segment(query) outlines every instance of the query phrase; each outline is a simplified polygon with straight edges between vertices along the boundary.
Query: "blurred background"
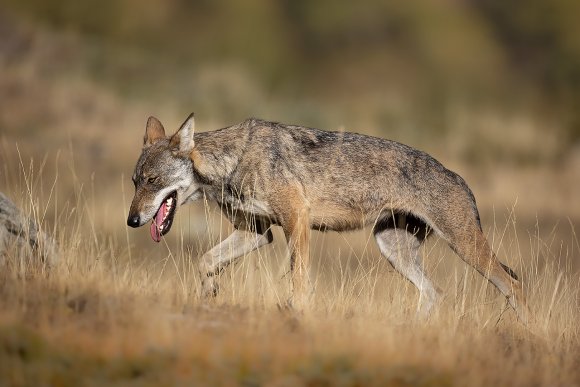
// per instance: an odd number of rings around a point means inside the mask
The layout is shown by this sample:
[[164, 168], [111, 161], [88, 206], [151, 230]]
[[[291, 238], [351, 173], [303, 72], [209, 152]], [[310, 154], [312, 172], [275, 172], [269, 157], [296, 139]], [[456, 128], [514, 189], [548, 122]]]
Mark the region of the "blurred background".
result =
[[[575, 0], [531, 0], [524, 2], [450, 0], [413, 2], [302, 0], [191, 1], [179, 0], [0, 0], [0, 188], [18, 202], [28, 187], [47, 203], [46, 218], [53, 223], [58, 218], [57, 202], [90, 197], [90, 216], [101, 234], [124, 239], [126, 210], [133, 193], [130, 177], [140, 150], [146, 118], [155, 114], [172, 133], [192, 110], [196, 113], [197, 130], [206, 131], [233, 124], [251, 116], [331, 130], [348, 130], [393, 139], [424, 150], [466, 178], [478, 199], [485, 229], [498, 233], [514, 223], [523, 241], [540, 240], [547, 253], [580, 260], [576, 235], [580, 219], [580, 3]], [[203, 211], [199, 205], [178, 215], [188, 238], [206, 238], [206, 221], [190, 217]], [[128, 237], [135, 246], [148, 238], [147, 230], [131, 230]], [[28, 183], [22, 171], [34, 171]], [[219, 215], [212, 215], [215, 224], [220, 222]], [[143, 252], [153, 246], [149, 240]]]

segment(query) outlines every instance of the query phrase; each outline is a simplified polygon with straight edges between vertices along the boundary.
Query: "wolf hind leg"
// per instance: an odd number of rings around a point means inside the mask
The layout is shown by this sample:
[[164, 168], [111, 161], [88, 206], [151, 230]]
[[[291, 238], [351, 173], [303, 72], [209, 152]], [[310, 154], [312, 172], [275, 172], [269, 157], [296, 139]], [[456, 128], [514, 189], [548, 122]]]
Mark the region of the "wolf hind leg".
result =
[[375, 233], [375, 238], [382, 254], [396, 270], [408, 280], [415, 285], [419, 292], [418, 315], [424, 318], [428, 317], [433, 307], [438, 301], [440, 296], [432, 282], [425, 273], [422, 267], [422, 262], [419, 250], [421, 242], [416, 236], [404, 229], [390, 228]]
[[219, 288], [216, 278], [224, 268], [239, 258], [273, 241], [273, 236], [268, 224], [262, 223], [251, 229], [236, 229], [224, 240], [204, 254], [200, 259], [199, 266], [199, 271], [202, 283], [202, 296], [208, 298], [218, 296]]

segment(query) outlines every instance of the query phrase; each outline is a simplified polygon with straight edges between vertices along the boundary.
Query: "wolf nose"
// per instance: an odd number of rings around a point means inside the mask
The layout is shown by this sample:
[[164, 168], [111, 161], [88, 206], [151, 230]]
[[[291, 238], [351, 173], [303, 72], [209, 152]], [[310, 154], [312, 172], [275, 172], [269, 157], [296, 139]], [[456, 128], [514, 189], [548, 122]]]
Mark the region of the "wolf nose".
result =
[[134, 228], [139, 227], [140, 223], [140, 219], [139, 215], [135, 215], [137, 216], [129, 216], [127, 220], [127, 225]]

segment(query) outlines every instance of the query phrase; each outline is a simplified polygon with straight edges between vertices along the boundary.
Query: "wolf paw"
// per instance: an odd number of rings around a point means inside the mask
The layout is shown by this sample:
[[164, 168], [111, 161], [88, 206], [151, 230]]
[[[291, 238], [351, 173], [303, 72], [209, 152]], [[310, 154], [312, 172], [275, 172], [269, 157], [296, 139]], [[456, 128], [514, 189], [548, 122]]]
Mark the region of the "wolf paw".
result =
[[202, 281], [202, 298], [207, 299], [212, 299], [216, 297], [218, 295], [219, 291], [219, 284], [218, 284], [213, 280]]

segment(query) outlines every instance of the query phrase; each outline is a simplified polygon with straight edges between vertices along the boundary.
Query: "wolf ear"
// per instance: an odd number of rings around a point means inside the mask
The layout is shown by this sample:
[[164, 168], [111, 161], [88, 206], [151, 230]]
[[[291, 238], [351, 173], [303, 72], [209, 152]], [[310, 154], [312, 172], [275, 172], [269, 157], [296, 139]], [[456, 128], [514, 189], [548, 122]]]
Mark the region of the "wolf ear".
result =
[[153, 144], [159, 140], [165, 137], [165, 131], [163, 126], [160, 121], [156, 118], [151, 115], [148, 119], [146, 126], [146, 132], [144, 138], [144, 147], [149, 146]]
[[177, 148], [180, 153], [189, 154], [193, 150], [194, 144], [194, 137], [193, 139], [195, 125], [194, 118], [194, 113], [191, 113], [185, 121], [181, 126], [179, 130], [172, 136], [171, 141], [171, 145]]

